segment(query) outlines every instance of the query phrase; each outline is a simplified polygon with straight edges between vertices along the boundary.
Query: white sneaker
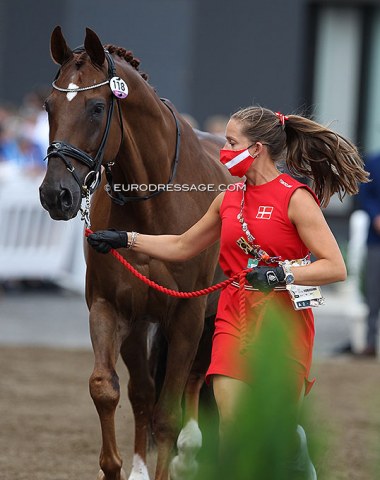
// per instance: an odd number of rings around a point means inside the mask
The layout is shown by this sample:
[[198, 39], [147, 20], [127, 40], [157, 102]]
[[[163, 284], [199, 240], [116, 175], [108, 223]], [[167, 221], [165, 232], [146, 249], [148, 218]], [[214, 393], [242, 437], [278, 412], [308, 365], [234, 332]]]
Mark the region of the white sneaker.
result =
[[305, 472], [305, 480], [317, 480], [317, 474], [314, 466], [310, 458], [307, 445], [307, 441], [305, 432], [302, 426], [298, 424], [297, 429], [297, 433], [299, 437], [300, 441], [300, 449], [297, 457], [295, 461], [295, 469], [301, 472]]

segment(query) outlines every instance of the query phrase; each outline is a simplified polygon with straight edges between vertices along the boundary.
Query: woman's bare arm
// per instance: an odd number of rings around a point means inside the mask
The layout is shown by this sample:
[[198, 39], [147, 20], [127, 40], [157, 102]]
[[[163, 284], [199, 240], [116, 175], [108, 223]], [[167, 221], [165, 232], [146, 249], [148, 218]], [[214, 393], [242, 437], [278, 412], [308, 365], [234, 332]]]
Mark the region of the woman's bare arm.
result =
[[[166, 261], [185, 261], [195, 256], [216, 242], [220, 238], [221, 222], [219, 212], [224, 193], [221, 193], [216, 197], [203, 217], [189, 229], [181, 235], [153, 235], [139, 234], [133, 247], [134, 251], [146, 254], [155, 258]], [[132, 235], [129, 233], [129, 240]]]
[[344, 261], [338, 245], [319, 207], [310, 193], [305, 188], [300, 188], [295, 191], [290, 200], [288, 212], [289, 218], [296, 227], [301, 239], [310, 251], [316, 257], [316, 261], [307, 266], [299, 267], [294, 267], [291, 269], [295, 279], [295, 284], [308, 285], [321, 285], [346, 280], [347, 273]]

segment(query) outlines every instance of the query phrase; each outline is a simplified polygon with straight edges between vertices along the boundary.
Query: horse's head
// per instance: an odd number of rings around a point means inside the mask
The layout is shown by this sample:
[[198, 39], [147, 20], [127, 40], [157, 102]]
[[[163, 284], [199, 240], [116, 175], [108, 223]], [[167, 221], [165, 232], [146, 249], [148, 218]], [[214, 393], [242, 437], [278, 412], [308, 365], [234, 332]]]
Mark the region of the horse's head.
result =
[[49, 131], [50, 145], [48, 151], [48, 163], [46, 175], [40, 187], [40, 198], [42, 206], [47, 210], [52, 218], [67, 220], [73, 218], [78, 212], [83, 197], [98, 185], [101, 165], [114, 159], [120, 146], [121, 138], [121, 128], [111, 128], [112, 124], [118, 122], [118, 115], [113, 115], [115, 101], [117, 96], [122, 96], [123, 92], [112, 94], [111, 78], [116, 77], [115, 64], [110, 54], [105, 50], [96, 34], [87, 28], [83, 47], [73, 50], [69, 48], [62, 34], [60, 27], [55, 27], [51, 37], [51, 54], [54, 61], [61, 66], [53, 85], [53, 89], [45, 104], [49, 119]]

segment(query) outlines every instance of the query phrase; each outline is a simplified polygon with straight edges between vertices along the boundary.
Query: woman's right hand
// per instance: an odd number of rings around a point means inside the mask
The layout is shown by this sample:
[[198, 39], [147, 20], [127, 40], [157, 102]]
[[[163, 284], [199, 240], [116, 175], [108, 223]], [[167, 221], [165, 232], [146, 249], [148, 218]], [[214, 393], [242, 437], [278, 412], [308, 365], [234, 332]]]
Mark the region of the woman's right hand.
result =
[[112, 229], [107, 230], [100, 230], [89, 235], [87, 238], [88, 243], [99, 253], [107, 253], [113, 248], [123, 248], [128, 246], [128, 235], [126, 231], [119, 231]]

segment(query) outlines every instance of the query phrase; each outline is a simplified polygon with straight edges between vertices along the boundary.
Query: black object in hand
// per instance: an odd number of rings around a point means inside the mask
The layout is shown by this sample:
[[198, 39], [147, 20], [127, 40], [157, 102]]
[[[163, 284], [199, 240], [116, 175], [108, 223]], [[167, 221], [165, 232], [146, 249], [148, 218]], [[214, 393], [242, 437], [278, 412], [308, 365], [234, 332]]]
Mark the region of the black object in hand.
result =
[[255, 267], [252, 271], [247, 273], [246, 277], [248, 282], [253, 286], [259, 290], [265, 292], [269, 291], [279, 284], [284, 283], [285, 277], [284, 271], [282, 267], [272, 267], [258, 266], [260, 267]]
[[87, 238], [88, 243], [99, 253], [108, 253], [112, 248], [116, 249], [126, 247], [128, 246], [128, 237], [126, 231], [119, 231], [111, 229], [107, 230], [100, 230], [89, 235]]

